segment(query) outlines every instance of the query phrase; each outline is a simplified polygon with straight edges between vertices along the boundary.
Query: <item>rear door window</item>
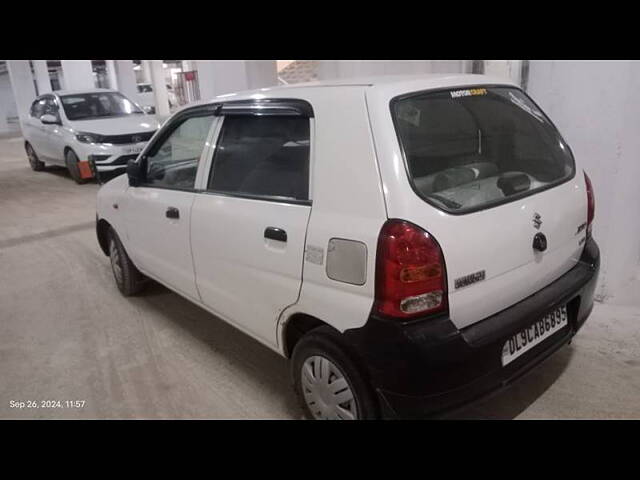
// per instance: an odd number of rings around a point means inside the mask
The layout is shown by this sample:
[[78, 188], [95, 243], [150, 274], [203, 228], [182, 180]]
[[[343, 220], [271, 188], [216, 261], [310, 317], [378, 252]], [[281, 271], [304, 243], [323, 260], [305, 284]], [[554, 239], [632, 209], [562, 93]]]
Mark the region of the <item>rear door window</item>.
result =
[[309, 119], [305, 117], [265, 116], [228, 116], [224, 121], [213, 159], [213, 165], [208, 187], [209, 191], [270, 199], [289, 200], [309, 200], [309, 152], [310, 138]]
[[416, 94], [395, 99], [391, 103], [392, 115], [411, 181], [416, 192], [434, 206], [453, 213], [465, 213], [504, 203], [562, 183], [574, 175], [574, 162], [569, 148], [545, 114], [520, 89], [505, 87], [478, 87]]

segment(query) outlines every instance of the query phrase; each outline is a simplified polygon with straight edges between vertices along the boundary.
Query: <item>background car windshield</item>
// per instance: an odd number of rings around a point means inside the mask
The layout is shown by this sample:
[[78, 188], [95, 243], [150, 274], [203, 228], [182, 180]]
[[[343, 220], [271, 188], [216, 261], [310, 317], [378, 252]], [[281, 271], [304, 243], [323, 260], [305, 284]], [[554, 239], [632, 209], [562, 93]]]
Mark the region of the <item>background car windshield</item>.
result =
[[458, 213], [487, 207], [519, 198], [540, 189], [562, 183], [574, 174], [574, 163], [569, 148], [549, 120], [521, 90], [505, 87], [487, 87], [443, 91], [415, 95], [392, 102], [392, 110], [397, 131], [406, 161], [409, 175], [415, 189], [423, 198], [441, 209]]
[[96, 118], [120, 116], [135, 114], [143, 114], [142, 110], [121, 94], [114, 92], [106, 92], [102, 93], [92, 93], [62, 96], [61, 100], [66, 115], [69, 120], [80, 120]]

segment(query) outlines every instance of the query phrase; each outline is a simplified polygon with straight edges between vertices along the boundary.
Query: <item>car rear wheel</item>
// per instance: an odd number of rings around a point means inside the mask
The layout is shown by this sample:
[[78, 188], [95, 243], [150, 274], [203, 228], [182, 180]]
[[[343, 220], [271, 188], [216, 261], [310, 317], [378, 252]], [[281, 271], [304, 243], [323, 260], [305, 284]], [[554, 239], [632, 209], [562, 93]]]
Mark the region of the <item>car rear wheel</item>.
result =
[[134, 295], [142, 290], [145, 283], [145, 277], [135, 266], [126, 252], [116, 232], [111, 228], [109, 232], [109, 254], [112, 270], [116, 284], [121, 293], [126, 296], [130, 296]]
[[83, 184], [87, 182], [87, 179], [83, 179], [80, 174], [79, 168], [78, 164], [79, 160], [76, 154], [72, 150], [68, 150], [65, 155], [65, 164], [73, 180], [78, 184]]
[[40, 161], [30, 143], [26, 143], [25, 147], [29, 162], [32, 170], [37, 171], [42, 171], [45, 166], [44, 162]]
[[310, 332], [301, 339], [294, 348], [291, 365], [294, 388], [307, 418], [314, 419], [344, 420], [373, 419], [379, 418], [377, 403], [373, 392], [361, 371], [345, 347], [341, 346], [338, 336], [333, 330], [327, 327], [321, 327]]

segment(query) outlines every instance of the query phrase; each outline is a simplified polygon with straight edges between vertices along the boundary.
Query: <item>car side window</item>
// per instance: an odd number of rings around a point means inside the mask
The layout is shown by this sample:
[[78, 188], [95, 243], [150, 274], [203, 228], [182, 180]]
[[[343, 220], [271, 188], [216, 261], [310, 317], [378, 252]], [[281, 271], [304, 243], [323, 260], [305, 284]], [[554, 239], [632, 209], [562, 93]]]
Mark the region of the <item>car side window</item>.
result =
[[214, 155], [212, 167], [208, 184], [208, 190], [214, 192], [282, 199], [309, 200], [309, 166], [310, 136], [309, 119], [304, 117], [288, 116], [247, 116], [225, 116]]
[[153, 147], [146, 157], [145, 176], [145, 185], [150, 186], [155, 186], [180, 189], [189, 189], [194, 187], [198, 165], [213, 119], [213, 114], [188, 117], [177, 123], [168, 135], [161, 143]]

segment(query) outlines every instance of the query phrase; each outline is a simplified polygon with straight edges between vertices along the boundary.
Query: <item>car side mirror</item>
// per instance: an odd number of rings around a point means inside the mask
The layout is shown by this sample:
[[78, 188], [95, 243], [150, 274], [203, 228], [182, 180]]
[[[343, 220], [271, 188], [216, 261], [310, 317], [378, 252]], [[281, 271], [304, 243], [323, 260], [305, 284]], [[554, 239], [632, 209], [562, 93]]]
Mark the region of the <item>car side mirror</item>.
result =
[[45, 114], [40, 117], [40, 121], [44, 124], [61, 124], [61, 123], [57, 117], [51, 114]]
[[138, 162], [134, 159], [128, 161], [126, 171], [129, 181], [129, 186], [135, 187], [141, 184], [142, 178], [142, 162]]

